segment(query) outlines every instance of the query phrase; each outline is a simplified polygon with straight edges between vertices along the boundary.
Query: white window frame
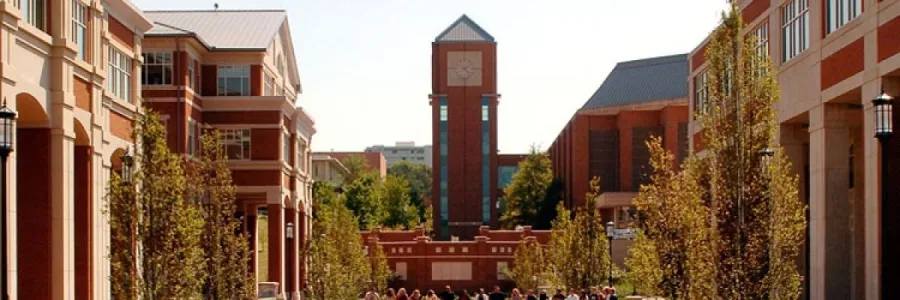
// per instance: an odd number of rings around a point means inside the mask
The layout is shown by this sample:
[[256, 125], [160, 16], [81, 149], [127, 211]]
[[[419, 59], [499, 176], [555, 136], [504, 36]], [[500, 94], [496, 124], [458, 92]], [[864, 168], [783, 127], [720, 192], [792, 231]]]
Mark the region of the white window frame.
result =
[[121, 99], [131, 103], [131, 89], [132, 91], [131, 68], [132, 64], [130, 58], [121, 51], [113, 47], [109, 47], [109, 77], [107, 78], [108, 86], [111, 93]]
[[[141, 82], [145, 85], [172, 85], [174, 81], [174, 74], [173, 61], [174, 57], [172, 52], [146, 52], [142, 54], [144, 60], [144, 64], [142, 70], [143, 75]], [[160, 67], [162, 70], [162, 81], [159, 83], [151, 83], [147, 81], [151, 67]]]
[[266, 76], [265, 79], [265, 89], [264, 96], [275, 96], [275, 80], [273, 76]]
[[482, 121], [488, 121], [489, 119], [489, 106], [487, 105], [482, 105], [481, 109], [482, 115]]
[[440, 108], [440, 121], [448, 121], [448, 109], [447, 105], [441, 105]]
[[709, 109], [708, 88], [707, 71], [703, 71], [694, 76], [694, 93], [695, 112], [700, 113], [706, 113]]
[[[250, 77], [250, 65], [223, 65], [218, 67], [217, 74], [217, 81], [218, 85], [217, 92], [217, 96], [251, 96]], [[241, 83], [239, 87], [232, 87], [228, 86], [229, 79], [239, 79]], [[228, 90], [237, 92], [237, 95], [229, 94]]]
[[47, 27], [47, 18], [46, 14], [47, 10], [47, 0], [19, 0], [20, 7], [19, 7], [25, 22], [43, 31], [45, 31]]
[[290, 132], [284, 131], [282, 136], [283, 140], [282, 145], [282, 149], [283, 153], [282, 156], [284, 160], [284, 163], [290, 165], [290, 158], [291, 136]]
[[306, 146], [304, 142], [299, 138], [297, 140], [297, 148], [296, 152], [297, 162], [296, 164], [299, 169], [305, 172], [307, 172], [306, 150]]
[[193, 90], [197, 91], [198, 89], [196, 85], [197, 83], [196, 76], [195, 78], [196, 72], [196, 66], [195, 68], [196, 61], [193, 57], [189, 56], [188, 57], [188, 65], [187, 69], [188, 81], [188, 87], [189, 87]]
[[863, 0], [825, 0], [825, 10], [826, 12], [824, 17], [826, 21], [826, 35], [836, 31], [862, 14], [863, 6]]
[[756, 39], [756, 46], [755, 44], [756, 53], [760, 55], [767, 56], [769, 55], [769, 23], [767, 18], [761, 22], [757, 27], [753, 29], [752, 34]]
[[810, 26], [809, 13], [809, 0], [791, 0], [781, 7], [782, 35], [782, 62], [786, 62], [799, 55], [809, 47], [810, 36], [809, 31]]
[[188, 144], [187, 155], [196, 155], [199, 149], [199, 127], [197, 122], [193, 118], [189, 118], [188, 123]]
[[88, 19], [88, 10], [85, 4], [78, 0], [72, 0], [72, 40], [77, 46], [78, 51], [75, 56], [82, 60], [87, 61], [88, 45], [87, 41], [88, 37], [87, 25]]
[[[252, 138], [250, 129], [221, 129], [223, 147], [229, 160], [250, 160], [252, 155], [251, 151], [252, 149]], [[229, 152], [229, 145], [237, 146], [240, 151], [235, 155]]]

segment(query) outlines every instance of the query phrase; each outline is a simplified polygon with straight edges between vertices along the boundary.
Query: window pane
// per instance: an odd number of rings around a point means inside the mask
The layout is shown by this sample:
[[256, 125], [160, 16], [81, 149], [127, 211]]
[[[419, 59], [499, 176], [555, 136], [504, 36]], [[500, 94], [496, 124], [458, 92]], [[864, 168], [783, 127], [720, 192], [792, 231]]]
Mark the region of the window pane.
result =
[[242, 86], [241, 95], [244, 96], [249, 96], [250, 94], [250, 86], [249, 79], [247, 78], [243, 78], [242, 81]]

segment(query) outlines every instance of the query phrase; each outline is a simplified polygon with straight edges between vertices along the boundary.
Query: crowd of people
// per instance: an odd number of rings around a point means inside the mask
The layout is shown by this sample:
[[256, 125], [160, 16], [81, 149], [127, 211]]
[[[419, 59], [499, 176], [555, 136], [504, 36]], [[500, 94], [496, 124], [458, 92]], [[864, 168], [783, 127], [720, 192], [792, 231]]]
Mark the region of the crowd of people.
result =
[[472, 294], [467, 290], [463, 290], [455, 293], [450, 286], [446, 286], [444, 291], [436, 292], [433, 290], [429, 290], [424, 293], [417, 289], [408, 293], [405, 289], [401, 288], [396, 291], [393, 289], [387, 289], [383, 295], [379, 295], [373, 287], [366, 293], [363, 300], [552, 300], [619, 300], [614, 287], [605, 287], [601, 289], [597, 287], [593, 287], [588, 290], [577, 291], [571, 287], [567, 292], [562, 289], [556, 289], [555, 294], [551, 295], [545, 290], [536, 291], [529, 289], [524, 292], [514, 288], [510, 293], [504, 293], [499, 286], [494, 286], [493, 291], [487, 294], [484, 289], [479, 289], [476, 293]]

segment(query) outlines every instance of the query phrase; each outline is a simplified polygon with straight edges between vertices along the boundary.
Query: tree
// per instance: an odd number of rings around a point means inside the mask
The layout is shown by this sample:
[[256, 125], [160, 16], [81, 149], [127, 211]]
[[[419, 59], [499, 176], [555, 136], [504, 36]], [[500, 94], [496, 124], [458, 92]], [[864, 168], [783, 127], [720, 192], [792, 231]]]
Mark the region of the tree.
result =
[[574, 220], [571, 213], [560, 203], [557, 207], [557, 217], [553, 222], [550, 239], [547, 248], [547, 257], [550, 264], [551, 278], [556, 284], [571, 288], [586, 288], [606, 281], [611, 262], [608, 250], [608, 243], [603, 222], [593, 200], [599, 193], [599, 178], [595, 177], [590, 183], [591, 189], [587, 194], [588, 203], [584, 207], [576, 208]]
[[404, 178], [393, 175], [389, 175], [381, 186], [381, 190], [379, 194], [384, 207], [386, 211], [386, 216], [383, 226], [390, 228], [403, 229], [410, 229], [415, 227], [419, 222], [418, 209], [410, 203], [409, 186], [407, 182]]
[[381, 245], [377, 243], [372, 243], [372, 253], [369, 258], [371, 271], [370, 276], [368, 279], [376, 291], [383, 291], [387, 289], [387, 285], [393, 274], [388, 265], [386, 256]]
[[369, 173], [375, 173], [371, 166], [370, 166], [364, 157], [358, 154], [353, 154], [343, 159], [342, 164], [349, 170], [348, 175], [344, 178], [344, 182], [352, 182], [360, 178]]
[[241, 232], [241, 222], [236, 216], [236, 189], [232, 182], [231, 171], [228, 166], [228, 160], [221, 143], [221, 137], [218, 131], [208, 129], [201, 137], [199, 154], [189, 161], [188, 169], [189, 195], [196, 200], [204, 214], [205, 223], [202, 242], [205, 255], [207, 278], [203, 287], [204, 295], [209, 299], [248, 299], [254, 294], [254, 279], [251, 275], [249, 265], [251, 254], [249, 239], [246, 233]]
[[387, 171], [388, 175], [393, 175], [404, 178], [409, 183], [409, 196], [412, 204], [418, 211], [419, 219], [424, 220], [426, 216], [425, 211], [426, 211], [425, 198], [430, 197], [432, 189], [432, 168], [426, 164], [413, 163], [406, 161], [401, 161], [389, 167]]
[[181, 158], [167, 149], [165, 129], [154, 112], [148, 112], [141, 117], [133, 134], [134, 140], [139, 141], [135, 155], [135, 170], [132, 182], [126, 182], [117, 174], [113, 174], [108, 191], [106, 212], [109, 217], [111, 246], [110, 253], [112, 290], [117, 299], [150, 299], [199, 298], [206, 273], [203, 249], [201, 244], [204, 222], [203, 214], [197, 206], [185, 199], [185, 179]]
[[[767, 55], [756, 51], [756, 37], [744, 37], [740, 11], [733, 3], [731, 11], [723, 16], [722, 24], [712, 35], [706, 51], [709, 109], [698, 116], [703, 128], [703, 139], [706, 144], [706, 155], [688, 159], [680, 174], [672, 175], [670, 171], [655, 165], [657, 177], [639, 196], [644, 205], [638, 205], [641, 228], [655, 247], [660, 261], [662, 293], [675, 293], [693, 299], [797, 299], [800, 294], [800, 276], [796, 264], [806, 225], [805, 206], [798, 197], [797, 180], [780, 146], [775, 145], [777, 122], [775, 106], [779, 93]], [[658, 212], [663, 203], [668, 211], [673, 203], [680, 205], [674, 213]], [[687, 294], [674, 290], [670, 285], [687, 286]], [[695, 213], [687, 213], [697, 202], [703, 207]], [[678, 249], [677, 243], [684, 243], [686, 248], [699, 247], [690, 251]], [[685, 230], [695, 224], [709, 230]], [[651, 251], [652, 247], [634, 248]], [[677, 266], [665, 265], [677, 261]]]
[[360, 230], [365, 230], [381, 226], [386, 218], [386, 213], [383, 201], [379, 193], [381, 181], [375, 173], [367, 173], [345, 185], [344, 192], [346, 207], [350, 209], [357, 219]]
[[366, 286], [371, 278], [371, 266], [360, 239], [358, 225], [353, 214], [344, 204], [342, 198], [321, 188], [316, 193], [318, 197], [337, 197], [333, 199], [317, 198], [319, 209], [315, 217], [313, 225], [318, 234], [314, 234], [305, 248], [304, 253], [309, 260], [309, 298], [314, 299], [326, 300], [333, 299], [357, 299], [361, 288]]
[[506, 210], [501, 217], [501, 222], [505, 228], [513, 228], [518, 225], [534, 225], [539, 223], [540, 215], [548, 190], [553, 180], [551, 161], [548, 155], [539, 151], [536, 146], [532, 146], [531, 152], [519, 165], [519, 170], [514, 174], [511, 182], [504, 190], [506, 201]]
[[510, 269], [504, 271], [509, 279], [515, 282], [518, 287], [522, 289], [530, 289], [537, 290], [540, 282], [544, 275], [544, 264], [545, 264], [542, 247], [534, 237], [527, 237], [520, 242], [514, 253], [514, 266]]

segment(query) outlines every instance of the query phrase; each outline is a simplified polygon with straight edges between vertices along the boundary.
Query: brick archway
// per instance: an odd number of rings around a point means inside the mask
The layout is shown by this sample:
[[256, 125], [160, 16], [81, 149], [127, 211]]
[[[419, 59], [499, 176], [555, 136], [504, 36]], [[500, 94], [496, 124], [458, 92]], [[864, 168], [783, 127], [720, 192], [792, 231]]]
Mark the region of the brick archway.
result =
[[11, 228], [16, 231], [16, 259], [18, 274], [12, 275], [17, 277], [17, 295], [27, 295], [35, 299], [51, 299], [51, 261], [51, 217], [52, 213], [51, 198], [53, 191], [51, 183], [51, 134], [48, 115], [36, 98], [29, 94], [23, 93], [16, 96], [16, 106], [18, 113], [18, 123], [16, 133], [17, 140], [15, 151], [16, 188], [14, 197], [17, 211], [15, 227]]

